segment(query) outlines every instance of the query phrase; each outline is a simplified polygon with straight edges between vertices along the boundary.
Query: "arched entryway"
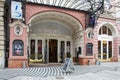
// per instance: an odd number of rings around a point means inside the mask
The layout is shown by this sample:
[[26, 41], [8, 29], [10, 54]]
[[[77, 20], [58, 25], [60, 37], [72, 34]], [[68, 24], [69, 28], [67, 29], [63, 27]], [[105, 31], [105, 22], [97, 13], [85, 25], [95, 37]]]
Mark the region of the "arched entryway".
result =
[[73, 46], [74, 42], [73, 39], [74, 35], [76, 32], [80, 34], [82, 29], [82, 27], [80, 23], [73, 17], [67, 14], [58, 12], [41, 12], [43, 13], [39, 13], [32, 17], [29, 22], [29, 35], [28, 39], [29, 49], [29, 58], [30, 62], [42, 62], [53, 63], [64, 62], [67, 57], [69, 57], [73, 56]]

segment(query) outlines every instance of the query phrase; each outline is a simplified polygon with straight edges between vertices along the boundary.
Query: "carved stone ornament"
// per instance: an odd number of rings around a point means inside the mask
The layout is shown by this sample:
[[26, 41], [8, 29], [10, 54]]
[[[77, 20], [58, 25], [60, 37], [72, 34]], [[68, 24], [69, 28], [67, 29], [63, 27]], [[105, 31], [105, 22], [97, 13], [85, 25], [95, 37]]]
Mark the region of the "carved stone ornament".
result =
[[14, 28], [14, 33], [18, 36], [19, 36], [23, 33], [23, 29], [21, 25], [20, 24], [16, 24]]

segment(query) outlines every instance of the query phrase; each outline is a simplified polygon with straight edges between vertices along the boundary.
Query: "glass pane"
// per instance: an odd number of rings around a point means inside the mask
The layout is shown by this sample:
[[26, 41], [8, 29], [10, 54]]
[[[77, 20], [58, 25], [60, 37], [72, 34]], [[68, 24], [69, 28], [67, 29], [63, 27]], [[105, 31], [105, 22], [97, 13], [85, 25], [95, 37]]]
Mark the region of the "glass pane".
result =
[[70, 50], [70, 41], [67, 41], [67, 57], [70, 58], [71, 57]]
[[88, 56], [92, 56], [93, 54], [93, 44], [92, 43], [88, 43], [86, 46], [86, 55]]
[[107, 59], [107, 41], [105, 40], [103, 40], [103, 59]]
[[98, 58], [101, 59], [101, 41], [98, 41]]
[[61, 41], [61, 50], [60, 48], [61, 56], [61, 62], [64, 62], [64, 58], [65, 48], [65, 42], [63, 41]]
[[109, 53], [108, 54], [110, 55], [108, 55], [110, 59], [112, 56], [112, 41], [109, 41], [108, 46], [109, 44], [108, 48], [109, 47], [108, 51], [109, 49]]
[[110, 29], [108, 27], [108, 35], [111, 36], [112, 36], [112, 33]]
[[35, 40], [32, 39], [30, 43], [31, 45], [30, 50], [30, 54], [31, 52], [30, 57], [31, 59], [35, 59]]
[[101, 34], [101, 29], [100, 27], [99, 34], [100, 36]]
[[38, 59], [42, 59], [42, 40], [38, 40], [38, 50], [37, 57]]
[[102, 34], [107, 34], [107, 28], [108, 27], [104, 26], [102, 28]]

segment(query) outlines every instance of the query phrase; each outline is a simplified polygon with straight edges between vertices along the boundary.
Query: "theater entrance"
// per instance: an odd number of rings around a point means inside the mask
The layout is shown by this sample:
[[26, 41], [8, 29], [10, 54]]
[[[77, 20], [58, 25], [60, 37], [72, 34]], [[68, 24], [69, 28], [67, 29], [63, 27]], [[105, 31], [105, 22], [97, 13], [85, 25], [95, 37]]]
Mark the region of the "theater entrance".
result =
[[[75, 45], [78, 44], [79, 38], [82, 39], [80, 36], [83, 35], [82, 30], [82, 25], [73, 17], [64, 13], [57, 12], [53, 12], [53, 11], [51, 12], [45, 12], [36, 14], [35, 16], [30, 19], [28, 23], [29, 27], [28, 45], [28, 49], [29, 56], [28, 54], [29, 60], [29, 62], [32, 63], [64, 63], [66, 58], [72, 58], [73, 56], [74, 51], [74, 47], [78, 47]], [[81, 42], [80, 44], [82, 44]]]
[[50, 39], [49, 42], [49, 62], [51, 63], [53, 63], [56, 62], [54, 63], [58, 62], [57, 57], [57, 43], [58, 41], [54, 39]]

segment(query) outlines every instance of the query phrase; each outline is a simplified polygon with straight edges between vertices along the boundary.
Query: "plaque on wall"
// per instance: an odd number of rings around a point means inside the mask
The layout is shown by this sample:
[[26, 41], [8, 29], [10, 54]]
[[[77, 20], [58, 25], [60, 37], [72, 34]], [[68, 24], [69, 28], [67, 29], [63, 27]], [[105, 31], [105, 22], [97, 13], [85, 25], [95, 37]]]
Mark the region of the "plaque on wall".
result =
[[23, 56], [24, 54], [24, 46], [23, 41], [19, 40], [15, 40], [13, 43], [13, 56]]

